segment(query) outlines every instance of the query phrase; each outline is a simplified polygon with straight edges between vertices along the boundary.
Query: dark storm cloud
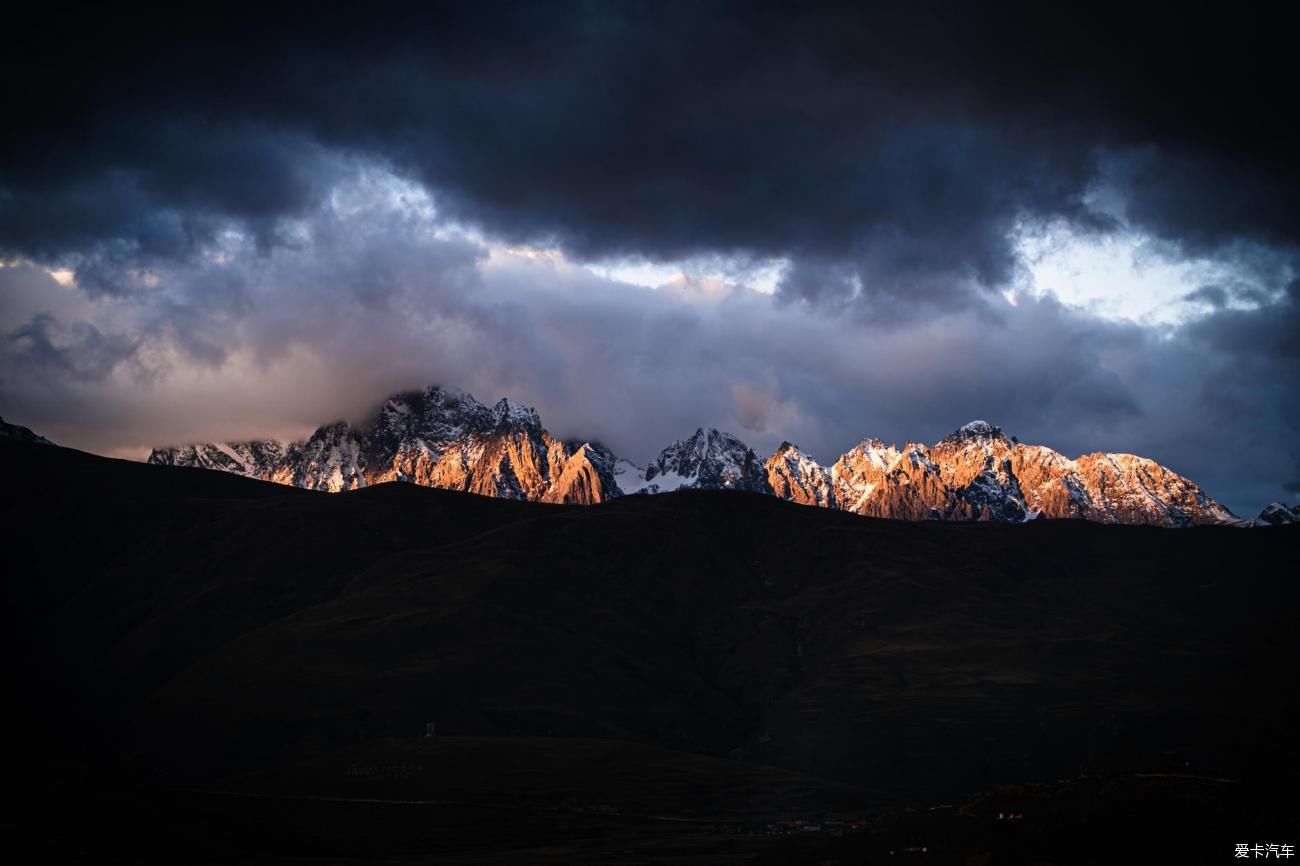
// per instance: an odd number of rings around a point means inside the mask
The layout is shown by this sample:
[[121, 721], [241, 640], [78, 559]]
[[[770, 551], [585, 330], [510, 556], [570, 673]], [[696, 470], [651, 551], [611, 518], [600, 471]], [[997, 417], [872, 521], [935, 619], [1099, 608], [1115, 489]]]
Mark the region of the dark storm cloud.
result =
[[340, 175], [338, 161], [326, 158], [317, 146], [300, 137], [275, 135], [260, 128], [213, 129], [199, 118], [121, 118], [85, 132], [93, 149], [78, 149], [66, 155], [67, 165], [43, 154], [30, 155], [36, 166], [18, 160], [0, 169], [0, 248], [46, 261], [85, 261], [88, 255], [145, 264], [156, 260], [182, 258], [213, 242], [225, 223], [234, 221], [268, 247], [276, 243], [279, 220], [308, 210]]
[[[1190, 251], [1215, 250], [1242, 237], [1289, 249], [1294, 256], [1300, 237], [1300, 208], [1296, 203], [1300, 190], [1299, 172], [1292, 166], [1250, 161], [1246, 153], [1227, 154], [1223, 159], [1208, 158], [1197, 152], [1173, 152], [1152, 147], [1121, 152], [1108, 157], [1103, 171], [1114, 184], [1124, 191], [1129, 219], [1160, 237], [1175, 239]], [[1237, 98], [1248, 100], [1253, 96], [1248, 90]]]
[[32, 375], [34, 370], [47, 375], [51, 372], [78, 380], [99, 381], [110, 375], [117, 366], [134, 355], [137, 345], [129, 338], [118, 335], [106, 335], [90, 323], [78, 322], [66, 326], [49, 313], [39, 313], [25, 324], [4, 336], [6, 365], [20, 374]]
[[1237, 356], [1252, 356], [1283, 361], [1300, 359], [1300, 294], [1295, 291], [1296, 283], [1292, 282], [1289, 293], [1272, 303], [1246, 309], [1224, 309], [1222, 304], [1217, 305], [1215, 313], [1192, 321], [1183, 328], [1188, 338], [1209, 348]]
[[1216, 310], [1221, 310], [1227, 305], [1229, 294], [1223, 287], [1216, 285], [1205, 285], [1198, 288], [1184, 296], [1184, 300], [1204, 304]]
[[[37, 53], [9, 52], [4, 104], [25, 130], [0, 147], [0, 247], [45, 259], [98, 241], [121, 241], [163, 254], [185, 251], [219, 219], [239, 219], [272, 244], [276, 219], [307, 211], [328, 184], [329, 165], [319, 148], [381, 157], [430, 185], [445, 212], [515, 241], [553, 240], [577, 257], [635, 254], [666, 258], [712, 251], [849, 262], [862, 269], [866, 293], [942, 295], [944, 286], [999, 285], [1015, 262], [1006, 235], [1018, 215], [1062, 216], [1088, 226], [1105, 219], [1083, 203], [1101, 148], [1118, 153], [1109, 166], [1131, 200], [1131, 219], [1159, 234], [1205, 245], [1246, 236], [1277, 244], [1295, 244], [1300, 226], [1296, 163], [1278, 130], [1282, 112], [1249, 107], [1288, 102], [1284, 30], [1263, 19], [1181, 11], [1176, 22], [1161, 14], [1098, 6], [1046, 13], [1040, 4], [945, 6], [580, 2], [404, 5], [233, 8], [221, 15], [126, 16], [115, 10], [58, 16]], [[1229, 62], [1244, 47], [1250, 62]]]

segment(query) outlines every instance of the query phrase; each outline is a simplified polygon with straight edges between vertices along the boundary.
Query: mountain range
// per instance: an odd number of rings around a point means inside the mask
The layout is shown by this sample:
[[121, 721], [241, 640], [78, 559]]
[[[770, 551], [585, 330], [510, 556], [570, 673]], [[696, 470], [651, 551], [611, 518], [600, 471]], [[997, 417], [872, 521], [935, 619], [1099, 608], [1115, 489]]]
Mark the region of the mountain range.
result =
[[1300, 510], [1275, 502], [1256, 520], [1241, 521], [1190, 480], [1150, 459], [1130, 454], [1097, 452], [1072, 459], [1046, 446], [1023, 444], [986, 421], [969, 422], [932, 446], [909, 441], [901, 448], [866, 438], [826, 467], [787, 441], [766, 460], [732, 434], [704, 427], [667, 447], [644, 468], [619, 457], [599, 442], [563, 441], [546, 431], [536, 411], [506, 397], [490, 407], [459, 390], [435, 386], [391, 396], [362, 426], [339, 421], [320, 427], [307, 440], [288, 444], [272, 440], [204, 443], [153, 449], [149, 463], [214, 469], [308, 489], [338, 492], [395, 480], [501, 498], [568, 504], [593, 504], [632, 494], [660, 493], [680, 489], [732, 489], [772, 495], [802, 504], [881, 518], [1021, 522], [1040, 517], [1176, 527], [1223, 523], [1276, 524], [1300, 520]]

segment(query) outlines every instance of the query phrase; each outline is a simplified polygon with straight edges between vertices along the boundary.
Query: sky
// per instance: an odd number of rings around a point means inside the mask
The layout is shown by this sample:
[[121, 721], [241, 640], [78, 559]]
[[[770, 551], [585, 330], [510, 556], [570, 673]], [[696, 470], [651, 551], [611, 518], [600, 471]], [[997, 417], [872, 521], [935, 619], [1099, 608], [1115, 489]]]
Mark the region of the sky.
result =
[[827, 464], [865, 437], [931, 442], [976, 417], [1071, 456], [1098, 451], [1138, 452], [1188, 476], [1239, 515], [1300, 498], [1300, 164], [1289, 129], [1297, 80], [1287, 28], [1260, 9], [1165, 14], [1103, 4], [588, 2], [236, 5], [164, 14], [46, 7], [5, 34], [0, 75], [0, 414], [62, 444], [140, 459], [156, 444], [257, 437], [299, 438], [336, 417], [361, 422], [388, 394], [435, 383], [535, 406], [554, 435], [600, 441], [641, 464], [699, 426], [719, 426], [766, 454], [788, 439]]

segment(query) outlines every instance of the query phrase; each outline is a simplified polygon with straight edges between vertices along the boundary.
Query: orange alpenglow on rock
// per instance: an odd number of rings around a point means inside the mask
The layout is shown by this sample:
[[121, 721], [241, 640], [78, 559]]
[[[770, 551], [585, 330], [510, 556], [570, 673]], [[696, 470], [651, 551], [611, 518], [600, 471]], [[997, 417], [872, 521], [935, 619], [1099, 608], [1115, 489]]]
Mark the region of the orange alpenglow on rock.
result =
[[[1234, 522], [1234, 516], [1189, 480], [1151, 460], [1130, 454], [1096, 453], [1071, 459], [1045, 446], [1022, 444], [983, 420], [968, 423], [932, 446], [910, 442], [900, 448], [867, 438], [826, 467], [787, 441], [765, 462], [734, 435], [704, 428], [665, 449], [644, 469], [619, 458], [597, 442], [561, 442], [544, 429], [536, 411], [506, 398], [489, 408], [467, 393], [435, 387], [391, 396], [367, 423], [357, 429], [341, 421], [321, 427], [305, 441], [286, 445], [271, 440], [202, 444], [153, 450], [150, 463], [215, 469], [310, 489], [337, 492], [394, 480], [494, 497], [568, 504], [597, 504], [623, 495], [660, 493], [681, 489], [731, 489], [773, 495], [799, 504], [847, 511], [864, 516], [899, 519], [1022, 522], [1042, 517], [1175, 527]], [[1288, 510], [1268, 522], [1286, 522]]]

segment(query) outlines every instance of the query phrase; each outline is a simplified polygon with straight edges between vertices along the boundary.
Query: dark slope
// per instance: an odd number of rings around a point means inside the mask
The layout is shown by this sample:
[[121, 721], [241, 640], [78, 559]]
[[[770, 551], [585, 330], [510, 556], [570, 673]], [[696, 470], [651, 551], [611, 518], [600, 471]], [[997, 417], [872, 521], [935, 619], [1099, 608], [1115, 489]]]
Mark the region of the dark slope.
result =
[[[1268, 786], [1296, 781], [1294, 670], [1300, 589], [1276, 564], [1290, 561], [1300, 533], [1291, 528], [1164, 530], [1065, 522], [1000, 525], [917, 524], [866, 519], [742, 493], [692, 491], [580, 508], [552, 507], [394, 484], [341, 495], [306, 493], [217, 473], [110, 461], [50, 446], [0, 445], [0, 470], [7, 481], [8, 578], [20, 710], [14, 720], [38, 763], [68, 761], [87, 772], [211, 787], [253, 777], [280, 791], [312, 784], [298, 767], [343, 761], [360, 742], [419, 736], [428, 720], [452, 738], [598, 738], [638, 742], [684, 756], [681, 775], [707, 787], [709, 770], [689, 755], [773, 765], [863, 790], [862, 809], [886, 796], [926, 804], [1009, 783], [1139, 771], [1225, 777]], [[843, 804], [844, 789], [829, 784], [790, 801]], [[637, 771], [626, 768], [601, 784], [640, 785]]]
[[349, 580], [389, 554], [463, 540], [500, 524], [546, 512], [547, 505], [521, 511], [519, 504], [395, 484], [379, 496], [365, 492], [328, 504], [326, 495], [205, 470], [154, 466], [104, 458], [65, 449], [7, 444], [0, 447], [0, 460], [10, 493], [5, 513], [14, 538], [31, 540], [13, 551], [32, 580], [8, 580], [7, 593], [21, 615], [17, 633], [31, 640], [33, 664], [53, 663], [60, 677], [78, 677], [96, 697], [129, 706], [204, 655], [267, 623], [335, 597]]

